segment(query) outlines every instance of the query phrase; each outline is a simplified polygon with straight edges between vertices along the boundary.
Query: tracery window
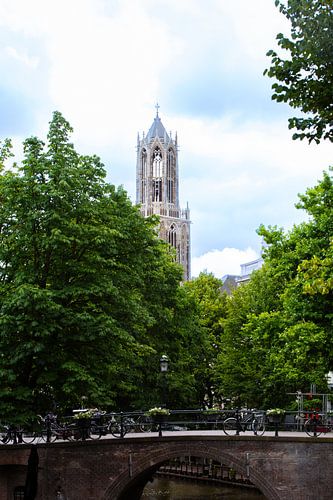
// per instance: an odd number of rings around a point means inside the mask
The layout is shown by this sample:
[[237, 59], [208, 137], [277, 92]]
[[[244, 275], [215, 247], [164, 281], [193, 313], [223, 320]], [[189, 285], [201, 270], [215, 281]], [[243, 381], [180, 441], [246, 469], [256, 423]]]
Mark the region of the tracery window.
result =
[[153, 202], [161, 202], [162, 200], [162, 180], [160, 179], [153, 179], [152, 184], [152, 194]]
[[177, 248], [177, 241], [176, 228], [175, 224], [172, 224], [168, 232], [168, 243], [175, 248]]
[[141, 204], [145, 203], [145, 181], [147, 173], [147, 153], [146, 149], [143, 149], [141, 153], [140, 171], [141, 179], [140, 200]]
[[167, 153], [167, 163], [166, 167], [167, 175], [167, 201], [170, 203], [174, 203], [174, 189], [175, 167], [175, 158], [174, 151], [170, 148]]
[[153, 178], [152, 183], [152, 196], [153, 202], [162, 202], [162, 155], [160, 150], [157, 146], [153, 152], [152, 175]]
[[141, 176], [143, 179], [146, 175], [147, 157], [147, 153], [146, 149], [143, 149], [141, 153]]
[[162, 156], [161, 152], [159, 148], [157, 148], [154, 150], [153, 157], [153, 177], [156, 178], [162, 177]]
[[23, 486], [19, 486], [14, 489], [13, 499], [16, 500], [24, 500], [25, 494], [25, 487]]

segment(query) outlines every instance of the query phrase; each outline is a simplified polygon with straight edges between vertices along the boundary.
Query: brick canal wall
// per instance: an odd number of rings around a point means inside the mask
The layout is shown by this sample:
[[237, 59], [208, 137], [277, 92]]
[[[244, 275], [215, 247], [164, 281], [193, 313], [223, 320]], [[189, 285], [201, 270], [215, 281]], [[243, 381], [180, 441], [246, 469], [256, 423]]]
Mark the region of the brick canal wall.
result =
[[[246, 477], [270, 500], [331, 500], [333, 487], [333, 440], [329, 438], [278, 437], [226, 436], [208, 436], [178, 435], [173, 436], [129, 438], [121, 439], [104, 439], [97, 441], [45, 444], [37, 445], [39, 459], [38, 490], [37, 500], [48, 500], [59, 498], [70, 500], [110, 500], [139, 498], [145, 483], [163, 462], [182, 456], [197, 456], [222, 463]], [[30, 448], [26, 445], [0, 446], [0, 500], [12, 499], [15, 487], [24, 485], [26, 470]]]

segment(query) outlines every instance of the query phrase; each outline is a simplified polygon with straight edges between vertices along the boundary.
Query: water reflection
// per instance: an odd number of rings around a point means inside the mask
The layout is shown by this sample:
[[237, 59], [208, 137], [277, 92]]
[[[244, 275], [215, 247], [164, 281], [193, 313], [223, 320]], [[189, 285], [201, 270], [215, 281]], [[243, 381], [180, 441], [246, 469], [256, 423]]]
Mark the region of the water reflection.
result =
[[143, 493], [142, 498], [145, 500], [199, 500], [221, 499], [242, 500], [263, 500], [266, 498], [262, 493], [257, 491], [258, 490], [226, 486], [218, 486], [207, 484], [199, 484], [180, 480], [176, 481], [163, 478], [156, 478], [152, 483], [148, 483]]

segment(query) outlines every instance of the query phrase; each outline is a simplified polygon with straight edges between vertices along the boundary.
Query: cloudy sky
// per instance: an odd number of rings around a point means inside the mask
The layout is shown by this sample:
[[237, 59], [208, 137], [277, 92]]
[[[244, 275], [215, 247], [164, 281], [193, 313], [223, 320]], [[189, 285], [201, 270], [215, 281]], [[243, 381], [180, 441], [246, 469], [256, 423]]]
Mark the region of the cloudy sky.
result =
[[281, 226], [287, 229], [305, 217], [294, 208], [298, 194], [316, 183], [331, 162], [331, 147], [328, 143], [318, 146], [292, 141], [286, 119], [294, 113], [288, 106], [271, 102], [271, 81], [262, 74], [270, 62], [265, 53], [276, 46], [275, 37], [278, 32], [288, 33], [288, 23], [274, 6], [274, 0], [84, 0], [0, 0], [0, 139], [12, 137], [19, 159], [21, 141], [32, 134], [44, 138], [54, 110], [60, 111], [74, 128], [73, 140], [78, 151], [84, 154], [98, 154], [104, 162], [110, 182], [124, 186], [133, 202], [135, 202], [136, 133], [147, 132], [154, 119], [156, 101], [160, 106], [160, 116], [167, 131], [178, 132], [180, 176], [180, 196], [182, 208], [189, 202], [192, 224], [192, 276], [206, 269], [219, 277], [240, 272], [240, 264], [257, 258], [261, 243], [255, 231], [261, 223]]

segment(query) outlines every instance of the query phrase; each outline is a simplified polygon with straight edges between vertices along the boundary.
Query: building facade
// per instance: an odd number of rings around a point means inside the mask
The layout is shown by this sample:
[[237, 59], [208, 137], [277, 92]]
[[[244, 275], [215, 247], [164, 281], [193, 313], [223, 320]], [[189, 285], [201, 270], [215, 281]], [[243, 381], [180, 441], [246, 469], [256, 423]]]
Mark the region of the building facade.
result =
[[159, 215], [160, 221], [159, 236], [175, 248], [177, 262], [184, 266], [183, 281], [190, 280], [190, 213], [189, 208], [181, 209], [179, 202], [179, 177], [177, 133], [174, 140], [166, 131], [160, 119], [157, 105], [155, 118], [147, 134], [143, 134], [141, 138], [138, 134], [137, 145], [136, 191], [136, 202], [141, 208], [141, 212], [143, 216]]

